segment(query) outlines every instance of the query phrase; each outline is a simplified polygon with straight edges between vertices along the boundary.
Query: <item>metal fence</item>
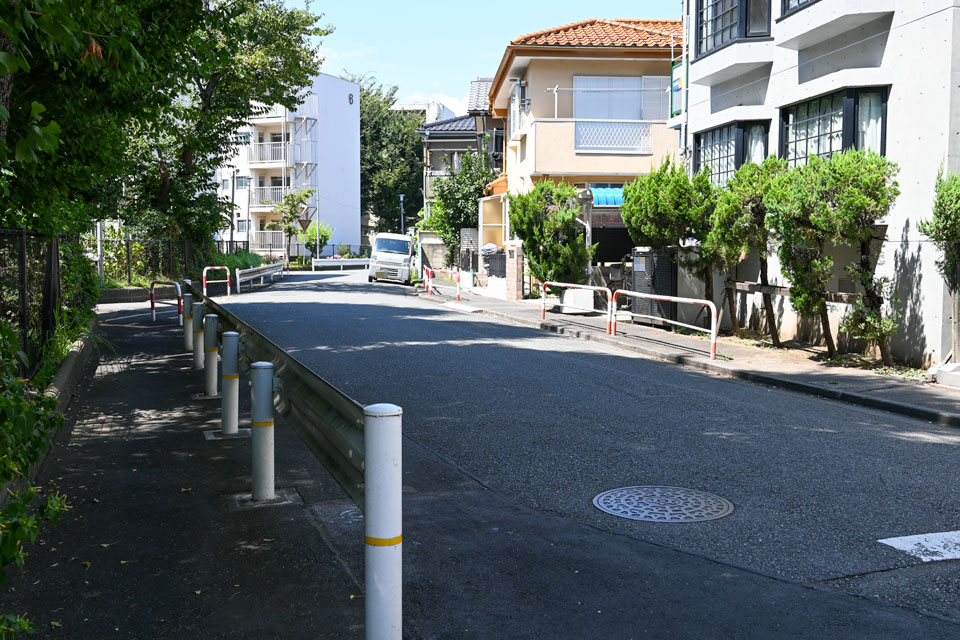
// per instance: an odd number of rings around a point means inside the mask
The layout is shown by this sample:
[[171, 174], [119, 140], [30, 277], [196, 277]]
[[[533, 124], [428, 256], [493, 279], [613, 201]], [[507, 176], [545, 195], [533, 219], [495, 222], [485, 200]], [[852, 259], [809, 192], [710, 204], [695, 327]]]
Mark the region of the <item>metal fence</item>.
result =
[[[89, 257], [101, 268], [103, 277], [131, 284], [135, 275], [147, 278], [181, 279], [187, 275], [194, 262], [194, 245], [189, 239], [127, 237], [121, 230], [111, 228], [105, 230], [99, 241], [95, 232], [83, 236], [84, 249]], [[100, 259], [101, 253], [103, 259], [101, 266]]]
[[242, 252], [248, 252], [250, 249], [250, 243], [246, 240], [241, 241], [237, 240], [232, 241], [230, 240], [216, 240], [217, 249], [220, 253], [227, 254], [232, 254]]
[[56, 314], [59, 309], [61, 294], [59, 238], [47, 237], [25, 229], [0, 229], [0, 317], [9, 322], [18, 334], [20, 350], [28, 357], [29, 366], [21, 365], [21, 374], [31, 378], [38, 368], [43, 345], [56, 328]]

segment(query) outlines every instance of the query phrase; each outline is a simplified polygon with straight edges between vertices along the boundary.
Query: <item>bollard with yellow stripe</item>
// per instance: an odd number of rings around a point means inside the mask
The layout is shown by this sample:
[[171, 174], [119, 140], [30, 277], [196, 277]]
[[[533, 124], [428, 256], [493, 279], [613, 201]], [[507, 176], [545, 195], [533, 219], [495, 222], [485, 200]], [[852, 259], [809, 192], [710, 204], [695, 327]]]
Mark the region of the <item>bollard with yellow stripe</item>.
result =
[[251, 396], [252, 481], [252, 501], [274, 500], [276, 496], [274, 485], [274, 439], [273, 390], [273, 363], [263, 361], [252, 363], [250, 368]]
[[230, 436], [238, 434], [239, 377], [239, 333], [232, 331], [227, 331], [222, 334], [222, 359], [221, 366], [222, 370], [221, 385], [222, 402], [221, 409], [221, 435]]
[[218, 318], [217, 314], [207, 314], [204, 318], [203, 338], [204, 354], [205, 392], [206, 397], [211, 398], [217, 397], [218, 381], [217, 382], [218, 366], [218, 355], [217, 340]]
[[193, 338], [192, 342], [193, 354], [193, 366], [194, 370], [202, 370], [204, 365], [203, 338], [203, 302], [193, 302], [191, 311], [192, 319], [192, 332]]
[[376, 404], [364, 408], [364, 489], [366, 633], [368, 638], [400, 639], [402, 630], [402, 450], [401, 442], [402, 408], [391, 404]]
[[183, 301], [184, 316], [183, 321], [184, 343], [184, 349], [188, 352], [192, 352], [193, 348], [193, 324], [192, 315], [193, 295], [189, 293], [185, 293], [182, 297]]

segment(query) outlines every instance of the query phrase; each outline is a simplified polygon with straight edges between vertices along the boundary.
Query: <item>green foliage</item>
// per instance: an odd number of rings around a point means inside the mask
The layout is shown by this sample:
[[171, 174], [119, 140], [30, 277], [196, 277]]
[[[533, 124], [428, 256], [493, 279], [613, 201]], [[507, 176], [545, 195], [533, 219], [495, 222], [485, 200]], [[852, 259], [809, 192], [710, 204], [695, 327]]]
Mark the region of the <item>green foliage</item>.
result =
[[448, 177], [439, 178], [432, 183], [436, 201], [430, 215], [431, 230], [435, 231], [448, 247], [457, 250], [460, 244], [460, 229], [465, 228], [476, 228], [478, 224], [478, 200], [483, 197], [484, 189], [496, 176], [495, 172], [489, 165], [487, 154], [482, 152], [472, 152], [461, 155], [460, 167]]
[[[423, 124], [423, 116], [419, 113], [390, 110], [396, 102], [397, 87], [385, 88], [369, 76], [350, 76], [346, 78], [360, 84], [360, 118], [361, 156], [360, 161], [361, 211], [376, 216], [376, 232], [399, 232], [401, 228], [400, 219], [400, 194], [405, 194], [404, 208], [407, 219], [423, 207], [422, 178], [422, 142], [416, 130]], [[404, 231], [410, 225], [404, 223]]]
[[299, 222], [304, 214], [306, 207], [306, 202], [316, 193], [316, 189], [300, 189], [285, 194], [279, 203], [274, 206], [272, 213], [280, 217], [279, 221], [270, 222], [267, 228], [276, 228], [284, 232], [287, 242], [287, 253], [289, 256], [289, 245], [292, 238], [298, 235], [303, 230]]
[[243, 270], [261, 266], [263, 263], [263, 259], [259, 254], [251, 252], [238, 252], [230, 254], [217, 253], [206, 266], [224, 266], [230, 269], [231, 274], [234, 274], [237, 269]]
[[572, 283], [585, 283], [587, 279], [586, 269], [596, 250], [597, 245], [585, 246], [584, 229], [577, 221], [581, 213], [576, 189], [568, 184], [545, 181], [536, 184], [530, 193], [510, 197], [511, 228], [523, 242], [524, 253], [528, 260], [533, 276], [542, 282], [553, 281]]
[[325, 245], [329, 243], [334, 231], [332, 227], [324, 222], [312, 221], [306, 230], [299, 230], [299, 238], [303, 245], [309, 248], [318, 256], [320, 251]]
[[621, 211], [626, 226], [634, 242], [639, 246], [650, 246], [656, 251], [664, 251], [671, 247], [680, 247], [682, 242], [692, 238], [701, 244], [698, 251], [678, 251], [677, 256], [680, 263], [700, 276], [705, 285], [708, 297], [712, 299], [712, 268], [714, 257], [707, 241], [717, 200], [717, 191], [710, 181], [706, 168], [691, 179], [683, 166], [668, 159], [649, 175], [639, 175], [637, 180], [624, 186], [624, 200]]
[[[14, 330], [5, 320], [0, 325], [0, 487], [14, 480], [26, 481], [30, 469], [51, 446], [54, 433], [62, 427], [62, 415], [56, 413], [56, 401], [30, 388], [27, 382], [17, 378], [17, 361], [26, 357], [17, 351], [18, 339]], [[25, 557], [22, 543], [35, 540], [39, 530], [38, 516], [30, 506], [38, 491], [33, 486], [19, 491], [9, 490], [9, 504], [0, 511], [0, 584], [5, 577], [4, 567], [13, 562], [21, 568]], [[65, 499], [59, 495], [49, 496], [42, 514], [54, 521], [66, 507]]]
[[716, 208], [712, 217], [706, 244], [714, 256], [729, 270], [738, 264], [746, 254], [756, 253], [762, 258], [766, 258], [770, 250], [770, 231], [767, 225], [767, 209], [763, 200], [774, 178], [786, 170], [786, 161], [771, 156], [760, 165], [753, 163], [742, 165], [719, 194]]
[[941, 254], [936, 263], [937, 268], [946, 281], [950, 289], [955, 292], [960, 290], [960, 176], [951, 173], [944, 177], [942, 169], [937, 178], [933, 208], [933, 217], [918, 224], [920, 231], [931, 240]]
[[[834, 260], [825, 253], [826, 243], [859, 248], [859, 259], [843, 267], [864, 289], [862, 300], [849, 314], [841, 327], [854, 335], [878, 344], [885, 364], [892, 364], [887, 342], [898, 326], [898, 316], [884, 314], [884, 299], [888, 292], [886, 280], [875, 278], [875, 257], [872, 242], [875, 227], [886, 214], [899, 193], [896, 177], [898, 166], [873, 152], [850, 150], [830, 156], [829, 161], [813, 156], [807, 165], [779, 175], [773, 181], [765, 202], [772, 213], [771, 221], [780, 242], [779, 254], [783, 271], [791, 283], [791, 303], [800, 314], [820, 313], [826, 337], [830, 334], [825, 309], [826, 287], [831, 275]], [[833, 357], [832, 338], [828, 338], [828, 347]]]
[[825, 292], [833, 267], [833, 259], [825, 253], [825, 233], [818, 223], [823, 216], [819, 194], [824, 191], [826, 178], [825, 160], [812, 155], [807, 164], [777, 175], [772, 181], [763, 203], [770, 212], [769, 223], [775, 232], [782, 272], [791, 284], [791, 305], [800, 315], [811, 315], [819, 313], [826, 300]]

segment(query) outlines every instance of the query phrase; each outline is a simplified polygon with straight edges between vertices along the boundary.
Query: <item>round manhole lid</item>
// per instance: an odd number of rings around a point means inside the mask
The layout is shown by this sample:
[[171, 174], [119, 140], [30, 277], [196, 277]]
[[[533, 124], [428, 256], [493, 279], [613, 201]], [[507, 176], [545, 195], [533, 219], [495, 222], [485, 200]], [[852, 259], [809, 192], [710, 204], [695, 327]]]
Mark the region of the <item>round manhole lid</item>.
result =
[[734, 513], [734, 505], [724, 498], [698, 490], [665, 486], [635, 486], [609, 490], [596, 496], [592, 502], [598, 509], [616, 516], [634, 520], [653, 522], [696, 522], [718, 519]]

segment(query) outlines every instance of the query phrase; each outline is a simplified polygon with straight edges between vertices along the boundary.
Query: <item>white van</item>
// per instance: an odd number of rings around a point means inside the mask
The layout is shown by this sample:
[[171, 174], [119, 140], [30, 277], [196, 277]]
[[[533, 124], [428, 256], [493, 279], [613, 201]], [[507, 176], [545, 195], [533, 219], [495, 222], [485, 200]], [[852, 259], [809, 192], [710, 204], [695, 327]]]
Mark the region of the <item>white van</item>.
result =
[[413, 241], [412, 236], [390, 233], [380, 233], [375, 238], [370, 259], [368, 275], [368, 281], [372, 282], [379, 279], [399, 281], [409, 285], [411, 281], [411, 268]]

